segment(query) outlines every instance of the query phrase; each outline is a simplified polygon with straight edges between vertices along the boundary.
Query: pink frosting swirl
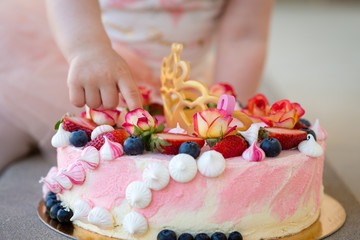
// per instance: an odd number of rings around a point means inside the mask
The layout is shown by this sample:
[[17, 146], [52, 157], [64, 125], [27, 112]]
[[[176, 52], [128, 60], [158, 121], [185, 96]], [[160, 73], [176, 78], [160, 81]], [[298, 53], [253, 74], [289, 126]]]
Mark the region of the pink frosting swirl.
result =
[[256, 145], [256, 142], [253, 142], [252, 145], [243, 152], [242, 157], [247, 161], [262, 161], [265, 157], [265, 153], [261, 148]]
[[83, 184], [83, 183], [85, 180], [86, 175], [85, 170], [81, 163], [82, 162], [76, 162], [72, 164], [68, 166], [68, 168], [61, 171], [62, 173], [63, 174], [68, 177], [71, 182], [78, 185]]

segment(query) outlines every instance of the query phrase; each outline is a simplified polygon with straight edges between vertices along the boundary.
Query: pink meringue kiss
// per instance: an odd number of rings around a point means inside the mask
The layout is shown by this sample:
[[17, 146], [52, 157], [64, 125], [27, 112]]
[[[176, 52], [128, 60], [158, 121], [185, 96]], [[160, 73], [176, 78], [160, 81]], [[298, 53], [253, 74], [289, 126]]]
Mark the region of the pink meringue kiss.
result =
[[101, 135], [105, 133], [110, 132], [115, 130], [112, 126], [108, 125], [107, 125], [103, 124], [105, 125], [101, 125], [97, 127], [93, 130], [91, 134], [91, 138], [92, 140]]
[[247, 161], [262, 161], [264, 158], [265, 160], [265, 153], [261, 148], [256, 145], [256, 142], [253, 142], [251, 146], [244, 151], [242, 155], [243, 159]]
[[99, 164], [100, 156], [99, 152], [95, 147], [91, 146], [84, 148], [81, 154], [81, 156], [77, 161], [81, 162], [84, 167], [89, 169], [93, 170], [97, 168]]
[[85, 170], [81, 162], [76, 162], [70, 165], [69, 165], [67, 169], [61, 171], [64, 175], [68, 177], [72, 183], [78, 185], [83, 184], [83, 183], [85, 180], [86, 175], [85, 174]]
[[102, 160], [105, 160], [110, 161], [115, 159], [123, 155], [124, 151], [122, 146], [120, 143], [114, 142], [110, 140], [105, 136], [104, 135], [105, 141], [105, 142], [103, 146], [101, 147], [100, 152], [100, 156]]
[[51, 192], [56, 193], [61, 193], [63, 189], [58, 182], [57, 182], [53, 179], [51, 178], [53, 177], [47, 177], [45, 178], [41, 178], [39, 182], [40, 183], [44, 183]]
[[58, 174], [52, 177], [52, 179], [56, 181], [58, 184], [59, 182], [60, 187], [67, 190], [71, 189], [73, 185], [69, 178], [63, 174], [59, 172]]
[[316, 135], [316, 139], [319, 140], [326, 140], [327, 138], [327, 134], [325, 130], [321, 127], [318, 119], [316, 119], [315, 123], [309, 128], [312, 129], [315, 133]]

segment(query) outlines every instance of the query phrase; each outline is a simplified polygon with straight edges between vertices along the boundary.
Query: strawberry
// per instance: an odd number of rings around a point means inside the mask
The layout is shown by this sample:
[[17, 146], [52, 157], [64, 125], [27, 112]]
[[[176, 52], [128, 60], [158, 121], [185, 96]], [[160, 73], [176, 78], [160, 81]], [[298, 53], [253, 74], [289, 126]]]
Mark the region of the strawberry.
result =
[[307, 132], [302, 130], [272, 127], [267, 127], [265, 128], [260, 128], [259, 135], [259, 139], [263, 139], [268, 137], [271, 138], [275, 138], [279, 141], [281, 145], [283, 150], [291, 149], [292, 148], [297, 147], [299, 143], [307, 139]]
[[98, 151], [102, 147], [105, 142], [105, 140], [103, 136], [105, 136], [110, 140], [114, 142], [117, 142], [123, 145], [125, 140], [130, 136], [128, 132], [126, 130], [122, 129], [118, 129], [110, 132], [108, 132], [97, 137], [86, 144], [85, 147], [92, 146], [96, 148]]
[[178, 154], [180, 146], [182, 143], [191, 141], [196, 143], [202, 148], [205, 142], [202, 138], [183, 134], [167, 133], [156, 133], [158, 134], [153, 134], [151, 138], [150, 147], [151, 150], [157, 149], [159, 151], [164, 154], [174, 155]]
[[72, 132], [76, 130], [80, 130], [85, 131], [88, 136], [89, 139], [91, 139], [91, 132], [98, 126], [91, 120], [86, 118], [78, 117], [73, 117], [65, 116], [63, 120], [63, 129], [67, 131]]
[[247, 149], [248, 145], [245, 139], [239, 136], [235, 135], [229, 135], [231, 136], [227, 136], [210, 149], [214, 150], [220, 153], [226, 158], [234, 157], [239, 156]]
[[300, 121], [299, 121], [295, 124], [294, 129], [296, 129], [309, 128], [309, 127], [302, 122]]

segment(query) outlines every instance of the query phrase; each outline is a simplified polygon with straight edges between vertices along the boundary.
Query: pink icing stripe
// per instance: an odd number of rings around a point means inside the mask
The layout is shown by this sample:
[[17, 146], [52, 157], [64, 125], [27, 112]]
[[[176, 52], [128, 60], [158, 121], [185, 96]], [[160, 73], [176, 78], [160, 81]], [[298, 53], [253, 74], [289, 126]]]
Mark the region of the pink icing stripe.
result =
[[73, 184], [76, 184], [79, 185], [84, 183], [86, 175], [85, 170], [81, 163], [82, 162], [74, 162], [76, 163], [72, 163], [67, 169], [61, 171], [64, 175], [68, 177]]

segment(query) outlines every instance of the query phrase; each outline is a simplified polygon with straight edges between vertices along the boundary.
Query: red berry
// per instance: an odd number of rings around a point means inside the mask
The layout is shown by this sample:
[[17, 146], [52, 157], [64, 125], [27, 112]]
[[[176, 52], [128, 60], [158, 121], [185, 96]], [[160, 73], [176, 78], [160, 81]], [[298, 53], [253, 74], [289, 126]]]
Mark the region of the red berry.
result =
[[123, 145], [125, 140], [130, 136], [128, 132], [126, 130], [120, 129], [118, 129], [111, 132], [108, 132], [97, 137], [86, 144], [85, 147], [92, 146], [96, 148], [98, 151], [102, 147], [105, 142], [105, 140], [103, 136], [105, 136], [110, 140], [114, 142], [117, 142]]
[[298, 146], [299, 143], [307, 139], [307, 132], [302, 130], [283, 128], [271, 127], [267, 127], [265, 128], [261, 128], [259, 132], [259, 137], [260, 139], [269, 138], [276, 138], [280, 143], [282, 147], [282, 150], [285, 150], [293, 148]]
[[91, 132], [98, 126], [91, 120], [86, 118], [80, 117], [73, 117], [65, 116], [63, 120], [63, 129], [67, 131], [72, 132], [77, 130], [81, 130], [85, 132], [88, 136], [89, 139], [91, 139]]
[[231, 136], [227, 136], [210, 149], [214, 150], [220, 153], [226, 158], [234, 157], [239, 156], [246, 150], [248, 146], [246, 141], [242, 137], [235, 135], [229, 135]]
[[190, 141], [197, 143], [200, 147], [200, 148], [204, 146], [205, 141], [201, 138], [193, 136], [183, 134], [167, 133], [156, 133], [158, 134], [153, 134], [152, 139], [153, 149], [157, 148], [160, 152], [164, 154], [175, 155], [179, 153], [179, 149], [182, 143]]

